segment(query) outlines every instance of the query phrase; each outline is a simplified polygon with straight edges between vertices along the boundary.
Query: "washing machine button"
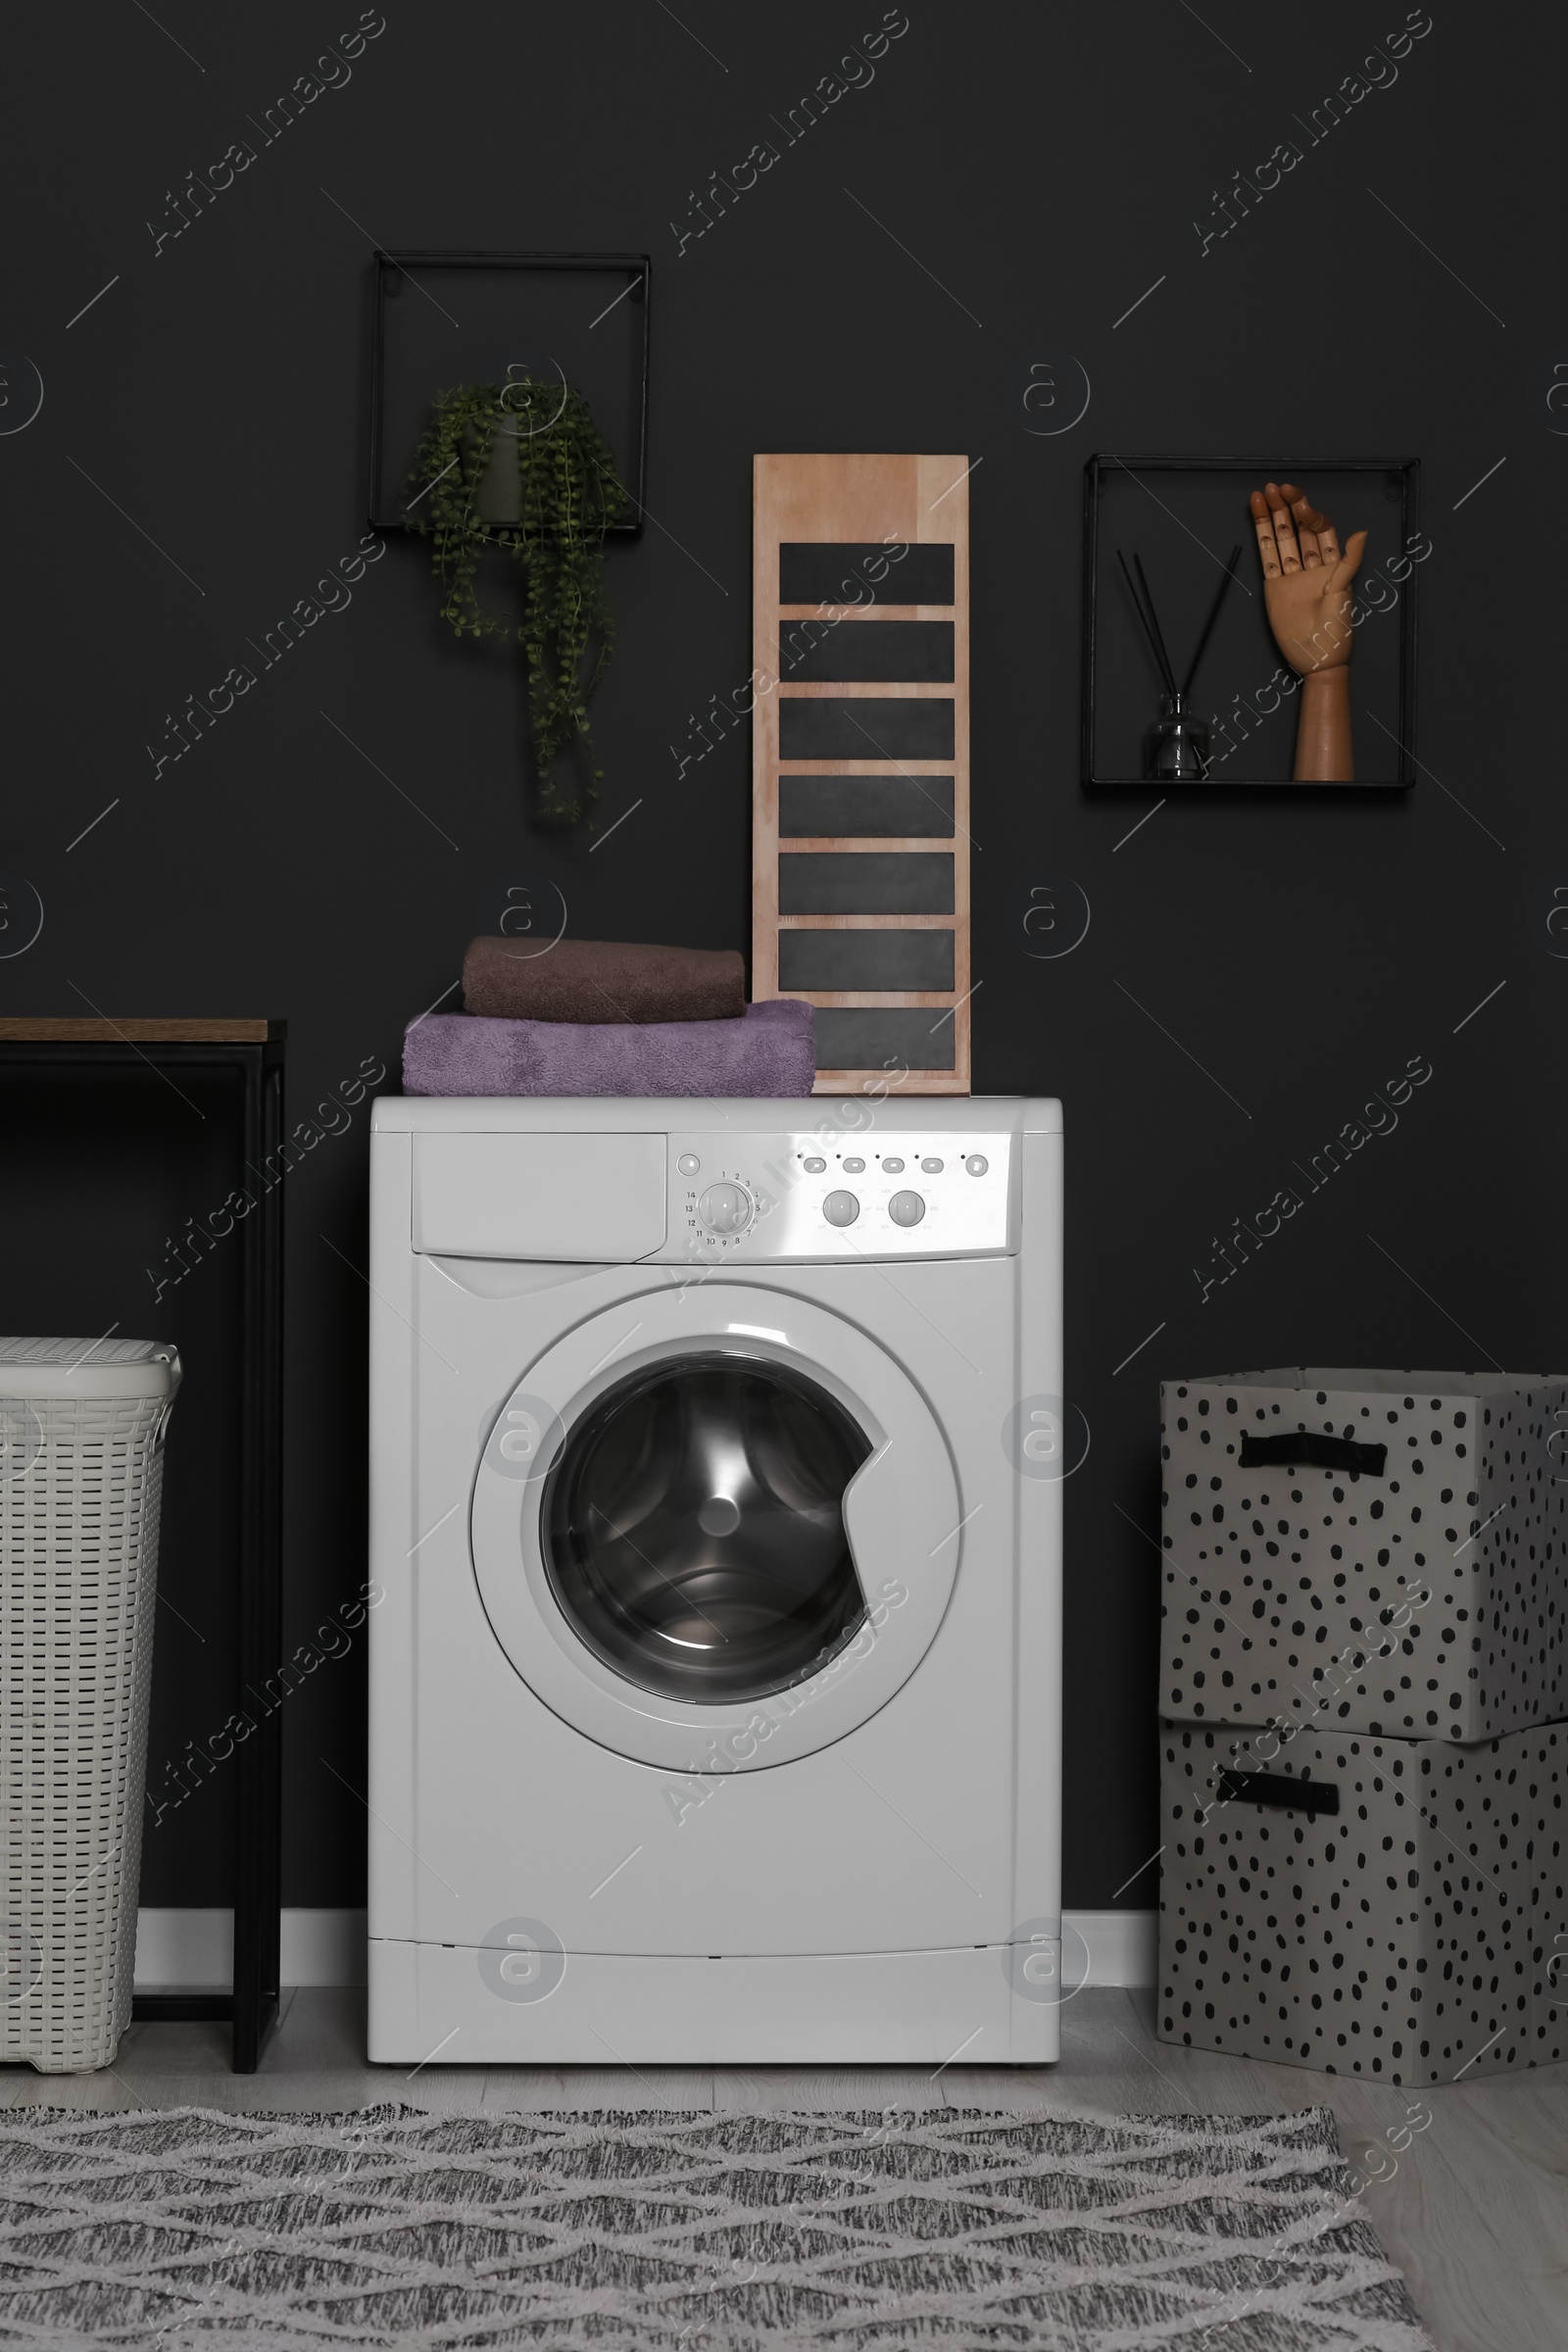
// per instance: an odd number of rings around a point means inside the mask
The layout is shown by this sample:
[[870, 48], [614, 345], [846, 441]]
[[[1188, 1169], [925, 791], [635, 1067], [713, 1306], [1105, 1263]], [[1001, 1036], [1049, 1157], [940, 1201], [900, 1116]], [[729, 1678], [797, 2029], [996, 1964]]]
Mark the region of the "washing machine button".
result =
[[928, 1174], [938, 1174], [944, 1171], [944, 1161], [939, 1157], [928, 1156], [922, 1159], [920, 1163], [922, 1172]]
[[966, 1172], [974, 1177], [981, 1177], [987, 1172], [989, 1164], [987, 1157], [982, 1154], [972, 1154], [965, 1161]]
[[881, 1163], [883, 1174], [902, 1174], [906, 1164], [903, 1157], [885, 1157]]
[[812, 1174], [819, 1174], [825, 1171], [826, 1165], [825, 1157], [813, 1156], [806, 1159], [804, 1165], [806, 1172]]
[[921, 1221], [925, 1213], [925, 1203], [921, 1195], [911, 1190], [902, 1190], [893, 1197], [889, 1203], [889, 1215], [894, 1223], [902, 1227], [913, 1227]]
[[863, 1173], [865, 1166], [864, 1158], [857, 1157], [848, 1157], [843, 1162], [844, 1172], [848, 1174], [858, 1174]]
[[827, 1196], [823, 1203], [823, 1215], [829, 1223], [837, 1227], [847, 1227], [856, 1221], [859, 1212], [859, 1203], [856, 1195], [846, 1190], [836, 1190]]
[[680, 1174], [687, 1177], [695, 1176], [700, 1171], [701, 1163], [699, 1156], [690, 1152], [684, 1152], [679, 1156], [676, 1164]]
[[699, 1200], [698, 1212], [701, 1221], [710, 1232], [723, 1235], [738, 1234], [745, 1231], [754, 1219], [755, 1203], [743, 1185], [721, 1182], [710, 1186]]

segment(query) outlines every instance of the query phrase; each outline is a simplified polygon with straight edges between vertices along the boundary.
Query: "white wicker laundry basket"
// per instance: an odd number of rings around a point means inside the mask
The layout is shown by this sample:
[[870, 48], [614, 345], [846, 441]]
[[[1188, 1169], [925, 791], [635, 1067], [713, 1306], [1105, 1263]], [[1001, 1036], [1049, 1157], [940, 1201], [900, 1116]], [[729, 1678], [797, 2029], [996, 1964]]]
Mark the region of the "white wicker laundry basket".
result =
[[0, 2059], [49, 2072], [85, 2071], [110, 2063], [129, 2019], [133, 1980], [164, 1434], [181, 1370], [173, 1346], [116, 1340], [0, 1339]]

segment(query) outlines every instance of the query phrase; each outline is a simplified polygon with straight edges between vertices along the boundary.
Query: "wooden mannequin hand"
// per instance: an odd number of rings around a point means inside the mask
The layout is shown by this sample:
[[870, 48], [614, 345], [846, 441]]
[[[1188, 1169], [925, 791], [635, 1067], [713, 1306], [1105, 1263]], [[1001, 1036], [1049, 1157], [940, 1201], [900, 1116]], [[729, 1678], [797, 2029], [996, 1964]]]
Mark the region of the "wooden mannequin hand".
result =
[[1363, 530], [1352, 533], [1342, 555], [1334, 526], [1295, 485], [1268, 483], [1266, 493], [1253, 491], [1250, 503], [1262, 563], [1268, 618], [1279, 649], [1303, 681], [1295, 774], [1301, 781], [1353, 782], [1353, 760], [1347, 666], [1353, 643], [1350, 584], [1359, 566], [1368, 534]]
[[[1268, 483], [1266, 494], [1254, 491], [1250, 502], [1262, 562], [1268, 616], [1276, 641], [1292, 667], [1303, 675], [1348, 662], [1352, 642], [1349, 584], [1358, 569], [1367, 537], [1365, 530], [1352, 534], [1342, 557], [1334, 524], [1312, 507], [1298, 487]], [[1299, 527], [1299, 550], [1292, 516]]]

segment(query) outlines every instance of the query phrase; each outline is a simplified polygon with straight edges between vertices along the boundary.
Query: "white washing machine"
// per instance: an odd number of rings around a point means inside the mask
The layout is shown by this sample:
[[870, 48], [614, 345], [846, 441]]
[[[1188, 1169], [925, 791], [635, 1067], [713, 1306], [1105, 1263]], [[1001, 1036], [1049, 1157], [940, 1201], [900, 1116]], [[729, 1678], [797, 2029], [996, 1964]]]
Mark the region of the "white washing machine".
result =
[[1058, 2055], [1061, 1365], [1061, 1113], [1049, 1100], [881, 1101], [380, 1100], [372, 1137], [371, 1526], [369, 1882], [369, 2056], [398, 2063], [1037, 2062]]

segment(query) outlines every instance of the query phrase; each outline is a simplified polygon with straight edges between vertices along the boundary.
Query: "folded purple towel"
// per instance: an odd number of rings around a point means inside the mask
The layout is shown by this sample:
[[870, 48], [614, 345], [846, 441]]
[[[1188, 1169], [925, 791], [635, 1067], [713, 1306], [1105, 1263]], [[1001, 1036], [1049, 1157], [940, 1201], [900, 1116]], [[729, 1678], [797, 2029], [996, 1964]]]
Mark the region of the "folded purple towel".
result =
[[815, 1069], [811, 1005], [801, 1000], [785, 998], [750, 1005], [741, 1018], [663, 1023], [593, 1025], [487, 1017], [461, 1013], [424, 1015], [406, 1031], [403, 1071], [406, 1094], [444, 1097], [803, 1097], [811, 1094]]

